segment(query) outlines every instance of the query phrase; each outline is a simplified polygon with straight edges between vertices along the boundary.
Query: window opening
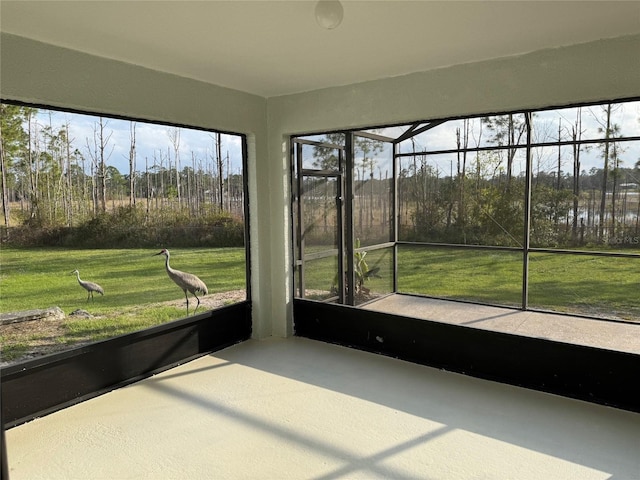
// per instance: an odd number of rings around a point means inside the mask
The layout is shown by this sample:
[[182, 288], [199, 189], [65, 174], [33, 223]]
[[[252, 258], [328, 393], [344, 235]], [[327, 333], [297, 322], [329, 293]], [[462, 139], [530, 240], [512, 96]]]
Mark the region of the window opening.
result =
[[[344, 190], [353, 189], [352, 214], [343, 209], [345, 232], [353, 231], [353, 245], [344, 244], [346, 260], [359, 252], [366, 252], [367, 266], [375, 265], [381, 278], [371, 281], [377, 295], [403, 293], [632, 322], [640, 321], [640, 301], [635, 293], [640, 277], [640, 101], [632, 100], [598, 104], [444, 119], [330, 134], [343, 135], [345, 150]], [[304, 141], [309, 137], [299, 136], [291, 141]]]
[[[196, 275], [206, 284], [208, 292], [196, 291], [200, 304], [196, 314], [248, 299], [246, 143], [244, 135], [159, 123], [58, 110], [25, 104], [1, 103], [3, 213], [2, 222], [2, 323], [0, 329], [3, 362], [12, 362], [139, 330], [187, 316], [185, 293], [167, 274], [164, 255], [155, 256], [162, 248], [170, 250], [170, 267]], [[79, 283], [73, 271], [78, 269], [80, 280], [100, 284], [103, 294], [94, 291], [93, 298]], [[57, 315], [38, 322], [24, 321], [27, 310]], [[198, 300], [189, 292], [189, 316], [193, 315]]]

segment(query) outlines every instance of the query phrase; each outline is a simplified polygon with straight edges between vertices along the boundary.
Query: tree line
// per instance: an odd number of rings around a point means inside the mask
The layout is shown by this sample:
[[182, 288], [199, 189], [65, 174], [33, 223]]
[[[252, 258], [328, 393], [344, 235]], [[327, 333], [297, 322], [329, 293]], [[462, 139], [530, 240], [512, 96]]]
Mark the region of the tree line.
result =
[[[533, 116], [529, 130], [523, 114], [509, 114], [459, 120], [445, 131], [454, 139], [453, 147], [445, 150], [429, 148], [429, 136], [423, 135], [404, 140], [410, 146], [398, 157], [397, 184], [397, 210], [400, 240], [491, 245], [522, 246], [525, 228], [526, 144], [531, 142], [531, 195], [530, 238], [532, 246], [559, 247], [611, 244], [636, 248], [640, 245], [640, 159], [627, 153], [633, 144], [637, 147], [640, 137], [624, 136], [615, 114], [621, 104], [605, 104], [588, 110], [591, 123], [588, 138], [584, 138], [584, 108], [575, 108], [575, 118], [560, 118], [551, 128]], [[383, 241], [388, 239], [392, 217], [392, 177], [377, 167], [376, 157], [382, 150], [381, 143], [356, 137], [354, 165], [354, 228], [360, 238]], [[314, 167], [323, 170], [338, 168], [337, 150], [318, 145], [313, 151]], [[338, 145], [343, 139], [342, 134], [329, 134], [324, 142]], [[307, 225], [318, 225], [310, 212]], [[308, 187], [322, 180], [308, 179]], [[333, 199], [326, 199], [330, 211]], [[588, 155], [589, 168], [583, 167]]]
[[[400, 208], [406, 217], [411, 216], [410, 222], [401, 222], [402, 234], [411, 239], [457, 243], [521, 246], [523, 241], [526, 175], [525, 137], [529, 135], [531, 146], [531, 194], [530, 239], [532, 245], [544, 247], [568, 247], [580, 245], [612, 243], [638, 248], [640, 208], [639, 196], [640, 176], [640, 160], [625, 158], [627, 142], [621, 138], [621, 127], [612, 121], [616, 105], [607, 104], [589, 112], [596, 123], [600, 138], [587, 141], [583, 138], [583, 108], [575, 109], [575, 119], [558, 120], [557, 131], [544, 131], [544, 123], [533, 121], [529, 132], [523, 115], [501, 115], [481, 118], [473, 132], [467, 119], [455, 130], [457, 150], [448, 173], [434, 168], [427, 155], [416, 154], [404, 160], [400, 176]], [[598, 160], [598, 165], [584, 170], [583, 160], [586, 153]], [[480, 148], [481, 135], [486, 135], [494, 148]]]
[[135, 210], [136, 221], [146, 225], [168, 223], [188, 223], [197, 215], [219, 223], [244, 223], [244, 192], [242, 167], [234, 167], [228, 151], [224, 154], [223, 136], [216, 132], [201, 132], [210, 137], [211, 146], [206, 154], [191, 151], [189, 158], [183, 158], [185, 150], [181, 148], [181, 127], [167, 127], [165, 140], [149, 155], [150, 147], [146, 145], [144, 159], [139, 158], [138, 122], [129, 121], [128, 172], [120, 172], [111, 161], [115, 146], [109, 118], [93, 117], [91, 133], [82, 138], [72, 138], [69, 119], [62, 125], [47, 121], [47, 110], [1, 103], [0, 108], [0, 156], [4, 234], [6, 239], [13, 227], [48, 228], [79, 227], [109, 215], [127, 216], [123, 210]]

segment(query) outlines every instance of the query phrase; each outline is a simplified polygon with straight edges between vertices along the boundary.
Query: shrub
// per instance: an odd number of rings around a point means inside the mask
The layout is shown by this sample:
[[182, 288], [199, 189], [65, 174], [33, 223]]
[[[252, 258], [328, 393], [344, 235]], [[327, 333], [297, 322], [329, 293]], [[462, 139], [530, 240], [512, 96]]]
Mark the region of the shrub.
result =
[[100, 214], [74, 227], [36, 227], [25, 225], [2, 231], [5, 243], [16, 246], [61, 246], [79, 248], [131, 248], [158, 247], [170, 245], [174, 247], [240, 247], [244, 245], [244, 225], [241, 219], [235, 218], [227, 212], [210, 212], [203, 215], [193, 215], [186, 209], [178, 211], [160, 211], [147, 216], [146, 211], [127, 206], [118, 208], [113, 212]]

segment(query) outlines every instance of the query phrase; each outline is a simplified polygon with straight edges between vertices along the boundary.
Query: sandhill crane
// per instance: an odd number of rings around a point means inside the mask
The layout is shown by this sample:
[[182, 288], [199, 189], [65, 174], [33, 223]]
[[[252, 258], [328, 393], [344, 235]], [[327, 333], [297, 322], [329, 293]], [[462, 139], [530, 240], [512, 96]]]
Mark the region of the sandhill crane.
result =
[[197, 291], [203, 295], [209, 294], [206, 284], [195, 275], [193, 274], [176, 270], [170, 267], [170, 253], [166, 248], [154, 255], [164, 255], [166, 258], [165, 265], [169, 278], [181, 288], [185, 295], [187, 310], [187, 315], [189, 315], [189, 301], [187, 292], [191, 292], [197, 301], [197, 305], [193, 313], [195, 313], [200, 304], [200, 301], [197, 295]]
[[93, 302], [93, 292], [97, 292], [101, 295], [104, 295], [104, 291], [101, 286], [93, 282], [88, 281], [84, 281], [80, 279], [79, 271], [77, 269], [70, 273], [72, 274], [76, 274], [78, 282], [88, 293], [87, 302], [90, 297]]

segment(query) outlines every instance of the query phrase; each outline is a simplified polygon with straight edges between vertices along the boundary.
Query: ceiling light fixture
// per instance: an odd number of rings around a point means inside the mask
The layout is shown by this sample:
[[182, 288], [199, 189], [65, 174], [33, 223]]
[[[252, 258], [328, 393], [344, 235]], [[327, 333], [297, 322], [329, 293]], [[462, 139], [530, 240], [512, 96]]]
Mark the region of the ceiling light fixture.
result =
[[329, 30], [334, 29], [341, 24], [343, 17], [343, 7], [339, 0], [319, 0], [315, 7], [315, 14], [318, 24], [322, 27]]

